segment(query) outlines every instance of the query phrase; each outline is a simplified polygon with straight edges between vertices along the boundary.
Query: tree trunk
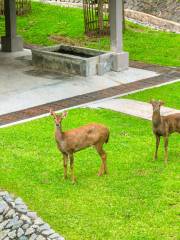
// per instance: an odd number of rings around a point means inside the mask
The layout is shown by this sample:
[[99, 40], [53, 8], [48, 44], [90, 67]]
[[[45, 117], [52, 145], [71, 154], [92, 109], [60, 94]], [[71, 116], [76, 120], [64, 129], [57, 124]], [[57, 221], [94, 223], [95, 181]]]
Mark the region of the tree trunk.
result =
[[98, 22], [99, 32], [101, 33], [103, 29], [103, 0], [98, 0]]

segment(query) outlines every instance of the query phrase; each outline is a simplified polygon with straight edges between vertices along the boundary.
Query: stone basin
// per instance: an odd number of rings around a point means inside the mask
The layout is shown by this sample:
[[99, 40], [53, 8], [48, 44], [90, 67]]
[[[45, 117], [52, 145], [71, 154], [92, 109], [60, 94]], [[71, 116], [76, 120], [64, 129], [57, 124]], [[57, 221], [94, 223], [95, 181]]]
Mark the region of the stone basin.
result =
[[85, 76], [101, 75], [107, 72], [111, 71], [113, 62], [113, 53], [111, 52], [100, 51], [92, 49], [80, 47], [64, 45], [58, 45], [50, 47], [45, 47], [38, 49], [32, 49], [32, 59], [33, 65], [43, 69], [43, 70], [47, 70], [51, 71], [71, 74]]

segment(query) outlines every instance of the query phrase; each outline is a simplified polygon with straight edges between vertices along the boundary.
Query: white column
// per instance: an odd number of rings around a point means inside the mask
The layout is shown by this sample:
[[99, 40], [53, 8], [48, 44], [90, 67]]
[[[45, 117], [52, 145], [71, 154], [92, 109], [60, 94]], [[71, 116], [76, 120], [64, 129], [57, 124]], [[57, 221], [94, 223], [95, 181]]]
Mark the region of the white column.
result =
[[23, 42], [21, 38], [16, 35], [16, 1], [14, 0], [4, 0], [4, 4], [5, 20], [6, 36], [3, 36], [1, 39], [2, 47], [2, 51], [8, 52], [19, 51], [23, 50]]
[[123, 11], [122, 6], [123, 8], [122, 1], [124, 0], [109, 0], [109, 4], [110, 22], [110, 34], [111, 46], [111, 50], [114, 54], [114, 57], [112, 70], [117, 71], [121, 71], [128, 68], [129, 64], [129, 55], [127, 52], [123, 52]]

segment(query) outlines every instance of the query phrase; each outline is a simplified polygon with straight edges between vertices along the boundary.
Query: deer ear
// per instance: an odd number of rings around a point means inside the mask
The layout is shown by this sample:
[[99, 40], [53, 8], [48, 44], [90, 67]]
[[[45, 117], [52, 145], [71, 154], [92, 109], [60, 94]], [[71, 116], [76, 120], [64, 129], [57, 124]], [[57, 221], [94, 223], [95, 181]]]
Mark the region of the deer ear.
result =
[[164, 105], [164, 101], [159, 100], [160, 106]]
[[53, 112], [51, 108], [49, 111], [49, 112], [52, 116], [53, 114]]
[[66, 117], [68, 113], [65, 111], [64, 111], [61, 116], [63, 118], [65, 118]]
[[148, 102], [151, 104], [153, 104], [155, 100], [153, 99], [152, 99]]
[[51, 109], [50, 108], [50, 113], [55, 119], [56, 117], [56, 116], [55, 112]]

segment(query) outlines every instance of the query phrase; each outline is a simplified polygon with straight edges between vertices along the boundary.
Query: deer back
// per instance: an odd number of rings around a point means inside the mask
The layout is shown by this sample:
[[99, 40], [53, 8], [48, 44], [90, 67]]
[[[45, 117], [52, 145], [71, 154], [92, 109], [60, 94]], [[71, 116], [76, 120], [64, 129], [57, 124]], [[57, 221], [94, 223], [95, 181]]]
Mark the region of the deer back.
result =
[[168, 127], [168, 131], [169, 133], [178, 132], [180, 133], [180, 113], [175, 113], [177, 114], [173, 114], [166, 116], [163, 117], [163, 121], [164, 121], [166, 126]]
[[108, 141], [109, 133], [109, 132], [108, 128], [103, 125], [94, 123], [92, 123], [81, 127], [64, 132], [62, 134], [59, 138], [59, 136], [60, 135], [56, 134], [56, 140], [58, 144], [59, 149], [64, 152], [68, 153], [72, 153], [88, 147], [93, 146], [97, 144], [102, 144]]

